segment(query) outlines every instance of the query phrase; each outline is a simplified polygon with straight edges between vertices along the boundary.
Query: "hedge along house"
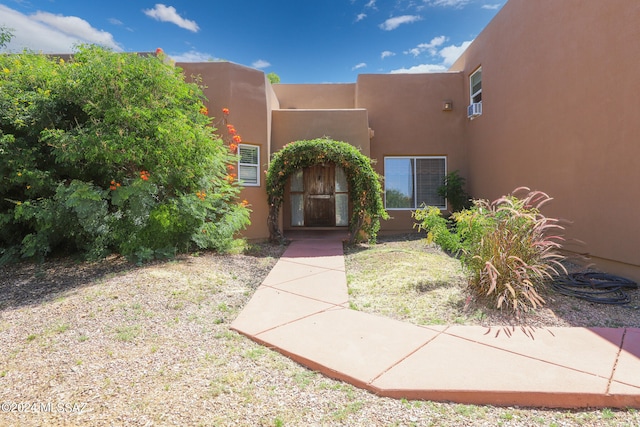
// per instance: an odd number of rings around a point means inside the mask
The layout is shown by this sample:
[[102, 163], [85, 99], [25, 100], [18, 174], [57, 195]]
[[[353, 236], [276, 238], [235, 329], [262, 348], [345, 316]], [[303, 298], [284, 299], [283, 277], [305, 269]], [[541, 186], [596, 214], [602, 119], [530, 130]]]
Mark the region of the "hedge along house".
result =
[[[545, 214], [571, 221], [566, 230], [568, 251], [587, 253], [600, 268], [640, 280], [640, 132], [640, 79], [636, 76], [640, 65], [640, 2], [625, 0], [586, 2], [579, 0], [510, 0], [447, 73], [360, 75], [354, 84], [270, 84], [262, 71], [224, 62], [178, 64], [187, 75], [201, 76], [212, 115], [221, 116], [221, 108], [230, 108], [229, 119], [241, 134], [248, 164], [240, 164], [249, 178], [241, 195], [252, 204], [252, 224], [244, 235], [252, 239], [266, 238], [268, 209], [264, 176], [271, 154], [293, 141], [327, 137], [352, 144], [375, 161], [376, 171], [384, 177], [385, 205], [391, 219], [382, 222], [382, 234], [413, 231], [411, 212], [424, 202], [447, 210], [447, 204], [436, 191], [446, 173], [457, 170], [467, 181], [467, 189], [474, 198], [494, 199], [522, 185], [546, 192], [556, 200], [545, 208]], [[302, 171], [291, 178], [279, 220], [282, 231], [304, 228], [323, 229], [348, 226], [344, 219], [344, 178], [334, 165]]]

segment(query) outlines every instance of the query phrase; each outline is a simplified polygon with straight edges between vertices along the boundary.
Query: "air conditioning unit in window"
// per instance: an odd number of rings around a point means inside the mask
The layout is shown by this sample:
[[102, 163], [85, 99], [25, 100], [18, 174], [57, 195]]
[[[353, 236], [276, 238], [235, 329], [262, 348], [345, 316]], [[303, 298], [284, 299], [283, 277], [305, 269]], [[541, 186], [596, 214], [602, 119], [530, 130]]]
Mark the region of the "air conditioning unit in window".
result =
[[478, 103], [473, 103], [468, 106], [468, 119], [472, 119], [480, 115], [482, 115], [482, 103], [480, 102]]

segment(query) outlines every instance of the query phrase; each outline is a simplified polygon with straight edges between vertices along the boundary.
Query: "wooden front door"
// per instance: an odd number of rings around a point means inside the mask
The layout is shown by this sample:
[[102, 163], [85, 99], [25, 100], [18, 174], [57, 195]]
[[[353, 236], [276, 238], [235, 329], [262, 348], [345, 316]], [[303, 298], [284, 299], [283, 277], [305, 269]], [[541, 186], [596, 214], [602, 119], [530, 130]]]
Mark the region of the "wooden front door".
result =
[[331, 227], [336, 225], [335, 202], [335, 165], [331, 164], [321, 164], [309, 167], [304, 170], [304, 222], [306, 226], [313, 227]]

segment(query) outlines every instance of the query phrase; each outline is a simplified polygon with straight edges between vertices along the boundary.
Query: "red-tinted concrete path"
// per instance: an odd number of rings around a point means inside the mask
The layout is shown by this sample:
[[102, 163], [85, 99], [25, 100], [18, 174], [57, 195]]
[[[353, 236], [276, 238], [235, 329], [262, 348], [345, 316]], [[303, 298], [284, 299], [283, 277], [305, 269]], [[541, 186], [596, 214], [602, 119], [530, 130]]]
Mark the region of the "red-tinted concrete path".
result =
[[232, 325], [233, 329], [268, 347], [272, 348], [310, 368], [383, 396], [480, 404], [555, 407], [640, 407], [640, 329], [582, 328], [519, 328], [459, 326], [418, 326], [349, 309], [342, 243], [340, 239], [306, 239], [294, 240]]

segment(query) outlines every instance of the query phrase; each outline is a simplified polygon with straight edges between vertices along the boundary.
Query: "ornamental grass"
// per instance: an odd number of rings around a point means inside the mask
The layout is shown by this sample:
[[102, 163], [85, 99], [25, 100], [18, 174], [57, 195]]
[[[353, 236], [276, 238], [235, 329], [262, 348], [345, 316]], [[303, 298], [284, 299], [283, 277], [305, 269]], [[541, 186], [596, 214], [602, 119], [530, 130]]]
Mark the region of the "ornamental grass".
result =
[[[518, 312], [540, 307], [545, 303], [541, 292], [554, 276], [565, 270], [561, 262], [564, 258], [559, 251], [564, 240], [560, 233], [563, 228], [557, 219], [544, 216], [539, 210], [542, 206], [552, 200], [547, 194], [522, 187], [492, 202], [485, 200], [473, 200], [473, 207], [453, 214], [449, 227], [443, 227], [442, 219], [435, 216], [440, 214], [430, 207], [425, 207], [415, 212], [414, 217], [418, 221], [417, 228], [426, 230], [429, 236], [435, 243], [459, 256], [468, 276], [468, 286], [479, 299], [488, 299], [489, 303], [500, 309], [505, 308]], [[520, 199], [514, 195], [524, 191], [528, 193]]]

